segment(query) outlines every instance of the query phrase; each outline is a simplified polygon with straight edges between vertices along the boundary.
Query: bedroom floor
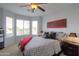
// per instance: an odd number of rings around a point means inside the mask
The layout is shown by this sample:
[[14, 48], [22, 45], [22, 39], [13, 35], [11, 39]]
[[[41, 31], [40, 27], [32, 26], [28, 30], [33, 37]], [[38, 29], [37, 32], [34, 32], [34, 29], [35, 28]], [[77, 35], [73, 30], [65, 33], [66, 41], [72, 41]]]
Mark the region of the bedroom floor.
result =
[[[18, 48], [17, 44], [13, 45], [12, 45], [3, 49], [0, 50], [0, 56], [22, 56], [22, 54], [20, 50]], [[58, 56], [65, 56], [67, 56], [62, 53]]]
[[18, 48], [17, 44], [13, 44], [15, 45], [12, 45], [0, 50], [0, 56], [22, 56], [22, 54]]

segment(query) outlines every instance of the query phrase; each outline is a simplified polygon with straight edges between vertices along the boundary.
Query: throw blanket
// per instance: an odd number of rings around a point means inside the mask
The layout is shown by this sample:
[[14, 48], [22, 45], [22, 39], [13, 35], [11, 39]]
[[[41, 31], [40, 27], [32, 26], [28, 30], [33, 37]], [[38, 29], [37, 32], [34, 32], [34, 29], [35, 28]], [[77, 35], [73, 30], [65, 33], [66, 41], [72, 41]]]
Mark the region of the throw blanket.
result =
[[20, 41], [19, 46], [20, 50], [23, 52], [25, 47], [30, 41], [32, 38], [32, 36], [28, 36], [24, 38]]

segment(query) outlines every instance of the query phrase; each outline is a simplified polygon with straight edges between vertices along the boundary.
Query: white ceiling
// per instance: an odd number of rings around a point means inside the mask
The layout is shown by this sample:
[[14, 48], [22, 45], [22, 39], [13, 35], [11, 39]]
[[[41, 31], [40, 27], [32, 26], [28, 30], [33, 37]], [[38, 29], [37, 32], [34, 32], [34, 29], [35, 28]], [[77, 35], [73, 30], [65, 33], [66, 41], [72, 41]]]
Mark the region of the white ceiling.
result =
[[14, 13], [28, 16], [41, 16], [45, 15], [49, 13], [53, 13], [58, 11], [59, 10], [60, 10], [68, 6], [70, 6], [73, 4], [69, 3], [71, 4], [63, 3], [49, 3], [40, 5], [47, 11], [43, 12], [38, 9], [34, 11], [36, 12], [33, 13], [30, 8], [26, 7], [21, 7], [19, 6], [26, 4], [24, 3], [0, 3], [0, 8], [3, 8], [8, 10]]

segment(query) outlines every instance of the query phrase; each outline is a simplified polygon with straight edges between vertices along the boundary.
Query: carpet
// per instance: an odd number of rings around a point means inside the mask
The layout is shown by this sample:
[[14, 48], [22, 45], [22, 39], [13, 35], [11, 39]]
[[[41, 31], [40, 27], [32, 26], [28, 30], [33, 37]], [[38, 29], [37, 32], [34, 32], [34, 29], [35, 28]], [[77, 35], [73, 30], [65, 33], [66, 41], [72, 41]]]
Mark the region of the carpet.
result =
[[22, 56], [22, 54], [17, 45], [18, 44], [14, 44], [14, 45], [9, 46], [0, 50], [0, 56]]

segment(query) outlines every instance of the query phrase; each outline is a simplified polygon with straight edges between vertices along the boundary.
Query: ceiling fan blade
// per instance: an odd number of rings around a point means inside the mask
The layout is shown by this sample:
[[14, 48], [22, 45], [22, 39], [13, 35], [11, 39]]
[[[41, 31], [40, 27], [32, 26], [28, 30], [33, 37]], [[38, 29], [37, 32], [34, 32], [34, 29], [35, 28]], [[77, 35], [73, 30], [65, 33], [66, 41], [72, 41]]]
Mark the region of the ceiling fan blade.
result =
[[19, 7], [23, 7], [30, 6], [32, 5], [22, 5]]
[[45, 12], [45, 9], [41, 8], [43, 7], [37, 6], [38, 8], [44, 12]]

